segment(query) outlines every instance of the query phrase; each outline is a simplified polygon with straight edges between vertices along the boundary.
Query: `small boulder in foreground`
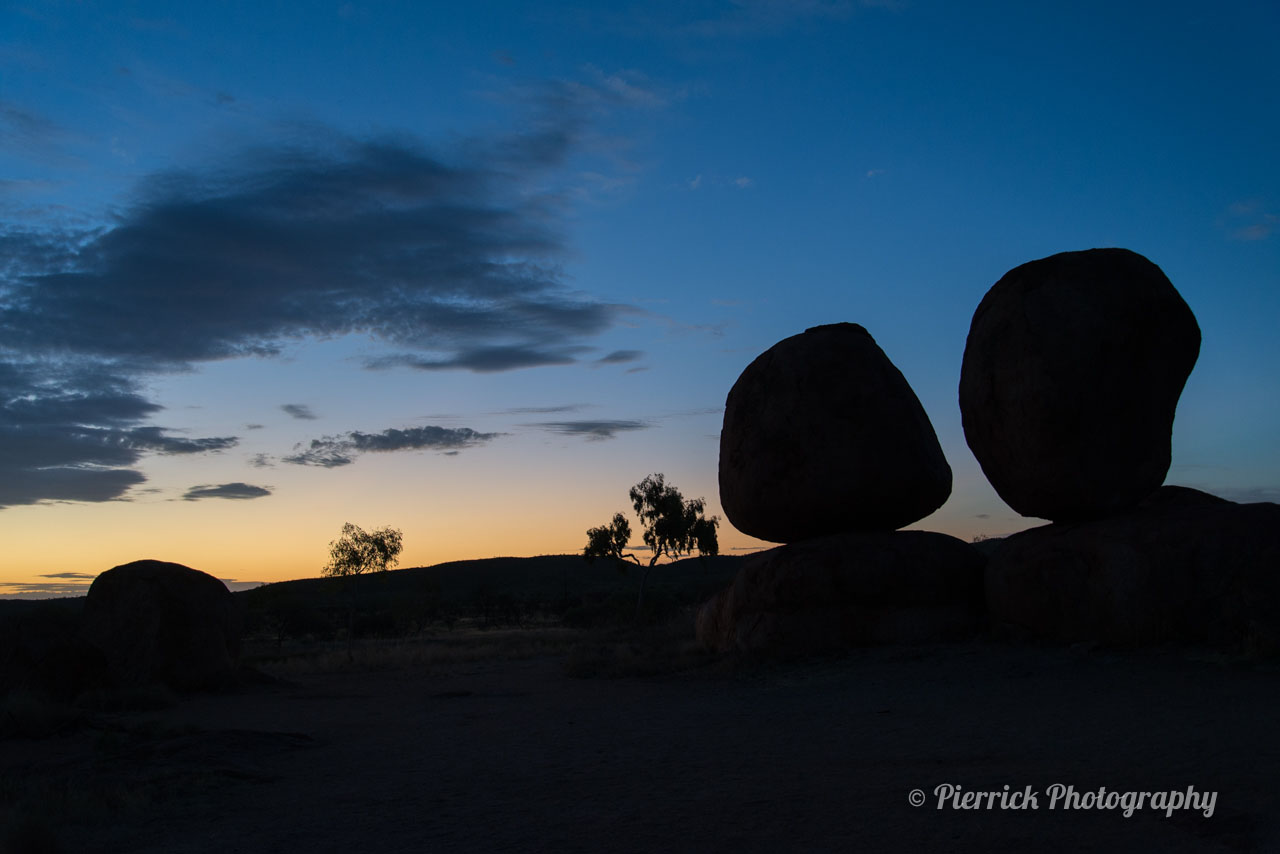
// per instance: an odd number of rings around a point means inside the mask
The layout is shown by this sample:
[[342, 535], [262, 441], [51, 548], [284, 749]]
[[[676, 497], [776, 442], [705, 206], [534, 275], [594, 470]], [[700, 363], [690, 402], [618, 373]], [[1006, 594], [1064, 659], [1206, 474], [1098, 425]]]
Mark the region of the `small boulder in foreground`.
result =
[[178, 564], [154, 560], [140, 560], [111, 569], [99, 575], [91, 585], [85, 603], [82, 621], [83, 636], [105, 656], [113, 682], [121, 686], [132, 686], [159, 683], [181, 691], [215, 689], [232, 683], [238, 668], [242, 619], [239, 604], [221, 581], [203, 572]]

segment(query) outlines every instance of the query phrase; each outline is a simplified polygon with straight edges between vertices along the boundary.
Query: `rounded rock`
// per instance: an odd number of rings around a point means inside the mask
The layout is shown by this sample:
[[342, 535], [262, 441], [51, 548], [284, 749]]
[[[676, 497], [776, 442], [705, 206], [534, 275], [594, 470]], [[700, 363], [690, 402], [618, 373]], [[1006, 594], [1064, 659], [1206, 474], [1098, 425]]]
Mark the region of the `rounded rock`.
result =
[[106, 570], [95, 579], [86, 596], [82, 621], [84, 635], [106, 658], [113, 680], [121, 686], [160, 683], [179, 690], [214, 689], [233, 682], [238, 666], [242, 618], [237, 601], [220, 580], [203, 572], [179, 564], [154, 560], [141, 560]]
[[1177, 401], [1199, 354], [1201, 335], [1193, 313], [1160, 268], [1142, 256], [1125, 249], [1098, 249], [1060, 254], [1024, 264], [1008, 272], [988, 291], [974, 314], [963, 357], [958, 399], [967, 442], [997, 494], [1013, 509], [1024, 516], [1067, 522], [1104, 517], [1132, 507], [1162, 484], [1170, 465], [1172, 427]]
[[951, 472], [928, 417], [906, 379], [862, 326], [850, 322], [815, 327], [779, 342], [749, 364], [728, 394], [720, 442], [719, 479], [721, 503], [728, 520], [741, 532], [772, 542], [792, 542], [847, 532], [892, 531], [924, 518], [943, 504], [951, 492]]

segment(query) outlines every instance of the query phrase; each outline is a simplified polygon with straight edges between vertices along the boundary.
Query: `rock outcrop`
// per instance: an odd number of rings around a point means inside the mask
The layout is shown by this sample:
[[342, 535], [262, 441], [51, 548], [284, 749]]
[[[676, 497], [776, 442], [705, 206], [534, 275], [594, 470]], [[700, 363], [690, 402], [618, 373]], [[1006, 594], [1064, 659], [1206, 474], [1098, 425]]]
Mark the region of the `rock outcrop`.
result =
[[951, 472], [926, 413], [904, 377], [863, 327], [849, 322], [815, 327], [776, 344], [748, 365], [728, 394], [720, 443], [719, 480], [721, 504], [729, 521], [740, 531], [768, 541], [789, 543], [845, 532], [895, 530], [923, 518], [943, 504], [951, 492]]
[[1006, 503], [1021, 515], [1065, 522], [1100, 518], [1129, 509], [1162, 484], [1170, 464], [1171, 432], [1177, 401], [1199, 354], [1200, 332], [1193, 314], [1161, 269], [1140, 255], [1120, 248], [1057, 254], [1013, 268], [988, 291], [974, 314], [964, 353], [958, 398], [966, 439], [991, 484]]
[[1128, 513], [1080, 524], [1050, 524], [1009, 536], [991, 558], [986, 570], [986, 595], [992, 626], [999, 633], [1020, 638], [1057, 642], [1091, 641], [1122, 645], [1196, 642], [1251, 653], [1280, 653], [1280, 504], [1237, 504], [1183, 487], [1163, 487]]
[[971, 545], [944, 534], [920, 531], [840, 534], [779, 547], [750, 556], [733, 583], [702, 606], [697, 616], [697, 637], [705, 648], [717, 651], [764, 652], [773, 655], [791, 656], [836, 651], [855, 646], [891, 643], [942, 641], [972, 636], [984, 628], [982, 575], [985, 558]]
[[114, 682], [119, 685], [141, 685], [157, 682], [179, 690], [214, 689], [233, 681], [238, 667], [242, 618], [237, 602], [222, 582], [212, 576], [179, 564], [145, 559], [111, 569], [96, 577], [87, 595], [82, 622], [84, 637], [104, 655]]

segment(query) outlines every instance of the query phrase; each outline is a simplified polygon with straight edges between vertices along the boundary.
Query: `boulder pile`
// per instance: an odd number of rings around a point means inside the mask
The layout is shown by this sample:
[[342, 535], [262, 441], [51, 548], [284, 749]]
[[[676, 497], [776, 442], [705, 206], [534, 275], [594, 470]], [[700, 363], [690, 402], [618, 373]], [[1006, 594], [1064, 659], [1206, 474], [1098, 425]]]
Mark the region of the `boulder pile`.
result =
[[959, 402], [966, 441], [998, 495], [1021, 515], [1050, 520], [983, 551], [942, 534], [896, 530], [934, 512], [949, 496], [952, 476], [929, 420], [906, 381], [865, 330], [854, 323], [820, 326], [778, 343], [750, 364], [728, 394], [718, 467], [722, 505], [730, 523], [747, 534], [788, 545], [751, 556], [733, 584], [702, 605], [697, 620], [697, 636], [708, 649], [803, 653], [861, 644], [951, 639], [989, 628], [999, 634], [1043, 641], [1125, 644], [1204, 643], [1256, 652], [1280, 653], [1280, 504], [1237, 504], [1188, 488], [1162, 485], [1170, 467], [1172, 426], [1178, 399], [1198, 356], [1202, 337], [1194, 315], [1159, 267], [1128, 249], [1097, 249], [1051, 256], [1013, 268], [990, 289], [974, 313], [962, 361]]
[[984, 576], [991, 626], [999, 633], [1047, 641], [1140, 644], [1191, 642], [1258, 651], [1280, 649], [1280, 505], [1241, 505], [1183, 487], [1161, 486], [1169, 470], [1172, 427], [1178, 399], [1199, 354], [1201, 336], [1194, 315], [1162, 271], [1146, 258], [1122, 248], [1062, 253], [1014, 268], [989, 290], [973, 316], [962, 365], [959, 402], [967, 442], [998, 494], [1019, 513], [1053, 522], [1012, 536], [992, 555]]

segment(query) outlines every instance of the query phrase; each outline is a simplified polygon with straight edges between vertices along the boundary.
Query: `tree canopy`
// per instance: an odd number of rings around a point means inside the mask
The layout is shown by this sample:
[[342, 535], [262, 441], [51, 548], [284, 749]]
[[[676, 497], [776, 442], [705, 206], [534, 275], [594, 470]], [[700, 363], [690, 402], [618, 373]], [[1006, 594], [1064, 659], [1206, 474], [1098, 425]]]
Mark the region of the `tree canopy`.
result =
[[345, 523], [342, 529], [342, 537], [330, 543], [330, 560], [322, 569], [324, 576], [357, 576], [365, 572], [384, 571], [398, 562], [398, 556], [402, 549], [403, 534], [400, 530], [387, 527], [368, 532], [351, 523]]
[[622, 513], [616, 513], [608, 525], [587, 529], [588, 541], [582, 553], [589, 563], [599, 558], [611, 559], [618, 567], [625, 567], [627, 559], [644, 568], [637, 603], [637, 615], [642, 607], [645, 584], [652, 568], [664, 557], [674, 560], [697, 551], [700, 556], [714, 556], [718, 554], [717, 517], [705, 518], [705, 502], [702, 498], [686, 500], [675, 486], [666, 484], [664, 474], [656, 473], [648, 476], [629, 491], [633, 507], [643, 527], [642, 538], [651, 553], [647, 567], [632, 553], [626, 551], [631, 534], [631, 525]]

